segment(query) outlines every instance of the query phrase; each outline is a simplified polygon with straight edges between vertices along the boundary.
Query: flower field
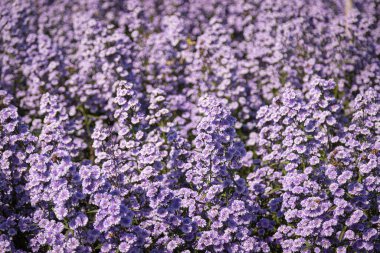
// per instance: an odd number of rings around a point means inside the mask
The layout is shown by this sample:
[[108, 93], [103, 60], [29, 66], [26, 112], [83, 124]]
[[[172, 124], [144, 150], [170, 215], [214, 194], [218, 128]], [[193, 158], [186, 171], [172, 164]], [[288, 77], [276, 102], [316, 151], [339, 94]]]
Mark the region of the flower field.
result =
[[0, 0], [0, 253], [61, 253], [208, 252], [304, 252], [317, 253], [380, 252], [380, 0], [52, 0]]

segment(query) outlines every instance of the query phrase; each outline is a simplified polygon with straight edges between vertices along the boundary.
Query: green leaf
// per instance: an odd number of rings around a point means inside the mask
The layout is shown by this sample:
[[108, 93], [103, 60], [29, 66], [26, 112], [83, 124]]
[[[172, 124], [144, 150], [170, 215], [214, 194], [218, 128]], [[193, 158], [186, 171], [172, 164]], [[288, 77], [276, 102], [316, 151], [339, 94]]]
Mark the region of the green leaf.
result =
[[341, 232], [339, 236], [339, 241], [343, 241], [342, 240], [347, 229], [347, 226], [344, 226], [342, 231]]

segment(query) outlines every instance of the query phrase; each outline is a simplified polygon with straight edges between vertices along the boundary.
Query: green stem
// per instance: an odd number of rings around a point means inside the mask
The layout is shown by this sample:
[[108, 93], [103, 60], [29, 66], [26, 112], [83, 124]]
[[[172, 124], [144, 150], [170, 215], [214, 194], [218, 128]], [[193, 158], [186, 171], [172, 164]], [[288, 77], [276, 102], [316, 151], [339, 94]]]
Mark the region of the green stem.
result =
[[77, 107], [78, 109], [82, 114], [84, 116], [84, 120], [86, 132], [88, 140], [90, 155], [90, 159], [94, 164], [95, 158], [94, 150], [92, 146], [91, 131], [90, 129], [91, 121], [89, 118], [89, 116], [86, 112], [83, 106], [84, 105], [81, 105]]

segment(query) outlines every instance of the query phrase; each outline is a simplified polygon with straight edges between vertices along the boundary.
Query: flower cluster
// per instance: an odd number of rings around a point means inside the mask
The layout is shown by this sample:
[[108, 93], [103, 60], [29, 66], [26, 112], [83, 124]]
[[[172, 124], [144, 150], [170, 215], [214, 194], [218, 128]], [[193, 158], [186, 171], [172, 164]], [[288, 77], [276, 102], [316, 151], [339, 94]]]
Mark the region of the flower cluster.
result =
[[289, 0], [168, 0], [164, 1], [44, 0], [0, 0], [0, 252], [81, 252], [184, 252], [380, 252], [380, 17], [380, 3], [376, 0], [307, 1]]

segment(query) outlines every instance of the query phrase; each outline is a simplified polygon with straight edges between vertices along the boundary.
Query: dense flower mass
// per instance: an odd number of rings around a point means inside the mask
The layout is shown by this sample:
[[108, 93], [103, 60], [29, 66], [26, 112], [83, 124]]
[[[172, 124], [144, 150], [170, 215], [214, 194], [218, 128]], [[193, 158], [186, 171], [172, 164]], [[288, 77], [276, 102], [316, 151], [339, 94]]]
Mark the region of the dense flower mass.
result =
[[134, 0], [123, 1], [82, 0], [0, 0], [0, 253], [15, 252], [68, 253], [189, 252], [380, 252], [380, 2], [376, 0]]

